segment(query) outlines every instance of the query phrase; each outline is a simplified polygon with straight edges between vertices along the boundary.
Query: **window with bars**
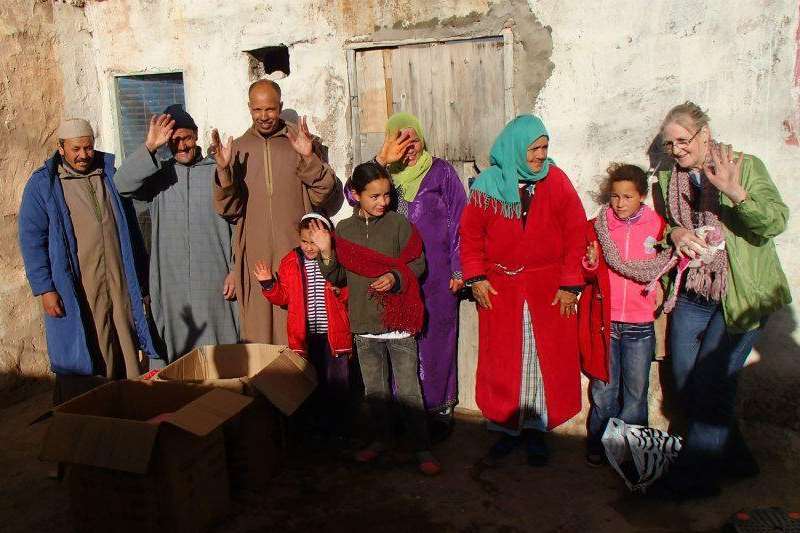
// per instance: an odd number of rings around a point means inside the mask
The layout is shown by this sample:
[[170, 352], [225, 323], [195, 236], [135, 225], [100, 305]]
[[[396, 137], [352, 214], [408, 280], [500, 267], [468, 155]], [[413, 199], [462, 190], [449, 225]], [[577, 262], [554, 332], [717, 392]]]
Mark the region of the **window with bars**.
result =
[[145, 139], [149, 125], [150, 117], [154, 114], [159, 114], [170, 105], [175, 104], [185, 105], [184, 90], [182, 73], [167, 73], [163, 74], [125, 76], [117, 76], [116, 82], [121, 148], [121, 157], [131, 154]]
[[[149, 126], [151, 115], [162, 113], [164, 109], [173, 104], [185, 105], [183, 81], [182, 73], [167, 73], [163, 74], [120, 76], [116, 77], [116, 86], [118, 109], [118, 120], [121, 152], [117, 159], [117, 165], [128, 155], [132, 154], [145, 139]], [[148, 206], [145, 202], [134, 201], [137, 217], [148, 254], [150, 250], [151, 236], [151, 221]], [[159, 149], [157, 157], [167, 160], [170, 156], [168, 147], [164, 146]]]

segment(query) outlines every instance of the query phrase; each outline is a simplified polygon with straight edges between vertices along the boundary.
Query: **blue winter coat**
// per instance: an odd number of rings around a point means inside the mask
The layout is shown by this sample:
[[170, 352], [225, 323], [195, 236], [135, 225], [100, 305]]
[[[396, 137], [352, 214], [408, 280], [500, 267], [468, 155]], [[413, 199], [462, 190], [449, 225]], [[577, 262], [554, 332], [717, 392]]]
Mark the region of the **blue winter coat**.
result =
[[[34, 296], [57, 290], [63, 303], [65, 315], [59, 319], [44, 315], [48, 349], [52, 371], [58, 374], [92, 375], [98, 372], [93, 363], [99, 356], [90, 354], [85, 325], [94, 323], [79, 303], [80, 275], [75, 235], [58, 172], [61, 157], [57, 151], [43, 166], [34, 172], [26, 184], [19, 213], [19, 240], [28, 280]], [[130, 201], [121, 198], [112, 180], [114, 173], [114, 155], [97, 151], [96, 157], [102, 158], [104, 167], [104, 182], [114, 208], [124, 270], [139, 347], [152, 358], [157, 358], [143, 304], [143, 287], [139, 280], [146, 280], [146, 258], [138, 225]]]

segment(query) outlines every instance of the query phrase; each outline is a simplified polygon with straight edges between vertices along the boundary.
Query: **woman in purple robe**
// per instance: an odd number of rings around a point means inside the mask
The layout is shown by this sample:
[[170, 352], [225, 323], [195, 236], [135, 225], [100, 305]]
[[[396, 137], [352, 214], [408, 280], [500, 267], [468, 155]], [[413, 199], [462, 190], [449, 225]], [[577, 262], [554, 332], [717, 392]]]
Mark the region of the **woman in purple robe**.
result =
[[425, 406], [433, 421], [432, 434], [446, 434], [451, 429], [453, 407], [458, 403], [457, 363], [458, 310], [459, 306], [458, 292], [463, 286], [459, 253], [459, 221], [467, 200], [465, 190], [455, 169], [445, 160], [433, 157], [425, 148], [424, 133], [417, 118], [407, 113], [396, 113], [387, 122], [387, 141], [375, 161], [388, 167], [397, 191], [397, 210], [416, 226], [423, 240], [427, 268], [422, 280], [421, 288], [426, 309], [426, 324], [419, 338], [420, 376]]

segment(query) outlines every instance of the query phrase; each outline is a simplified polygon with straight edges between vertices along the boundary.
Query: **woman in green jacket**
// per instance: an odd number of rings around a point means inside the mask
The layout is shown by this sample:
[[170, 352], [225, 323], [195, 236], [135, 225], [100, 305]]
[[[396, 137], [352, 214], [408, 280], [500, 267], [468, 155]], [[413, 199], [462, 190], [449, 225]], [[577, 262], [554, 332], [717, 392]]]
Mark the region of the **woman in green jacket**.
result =
[[721, 475], [749, 476], [758, 474], [758, 466], [742, 437], [735, 418], [737, 377], [762, 329], [769, 314], [791, 301], [788, 285], [777, 256], [773, 238], [785, 230], [788, 210], [762, 162], [755, 156], [733, 152], [730, 146], [720, 144], [713, 140], [708, 117], [695, 103], [687, 102], [670, 110], [663, 122], [661, 131], [664, 151], [674, 159], [672, 170], [659, 172], [659, 181], [664, 199], [670, 241], [679, 256], [692, 261], [686, 270], [679, 269], [672, 288], [674, 301], [669, 336], [672, 370], [681, 403], [686, 411], [688, 426], [684, 447], [678, 460], [660, 486], [666, 497], [681, 498], [709, 495], [718, 492], [717, 481]]

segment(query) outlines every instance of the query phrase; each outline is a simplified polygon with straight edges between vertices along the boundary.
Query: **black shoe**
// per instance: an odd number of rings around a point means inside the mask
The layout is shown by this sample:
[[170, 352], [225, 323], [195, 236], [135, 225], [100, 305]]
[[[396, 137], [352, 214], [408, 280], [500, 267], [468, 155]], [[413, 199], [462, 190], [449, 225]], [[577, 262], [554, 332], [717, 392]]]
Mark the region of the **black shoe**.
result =
[[498, 462], [506, 457], [516, 448], [521, 444], [521, 436], [513, 436], [506, 434], [502, 434], [500, 438], [491, 446], [488, 453], [482, 461], [488, 466], [495, 466]]
[[429, 418], [429, 428], [431, 443], [436, 444], [442, 442], [448, 438], [453, 431], [454, 425], [454, 419], [452, 415], [443, 415], [437, 414]]
[[709, 498], [719, 496], [721, 490], [719, 486], [710, 482], [685, 484], [681, 485], [671, 482], [669, 476], [667, 476], [658, 480], [648, 487], [645, 494], [646, 497], [661, 500], [677, 502], [699, 499]]
[[751, 456], [728, 461], [723, 464], [720, 471], [723, 476], [738, 479], [743, 479], [755, 477], [760, 474], [760, 468], [755, 459]]
[[531, 430], [528, 432], [526, 445], [527, 459], [529, 466], [536, 467], [546, 466], [549, 459], [549, 450], [545, 440], [545, 433], [539, 431]]
[[608, 460], [606, 455], [602, 451], [590, 450], [586, 454], [586, 461], [589, 466], [595, 468], [604, 466], [608, 464]]

